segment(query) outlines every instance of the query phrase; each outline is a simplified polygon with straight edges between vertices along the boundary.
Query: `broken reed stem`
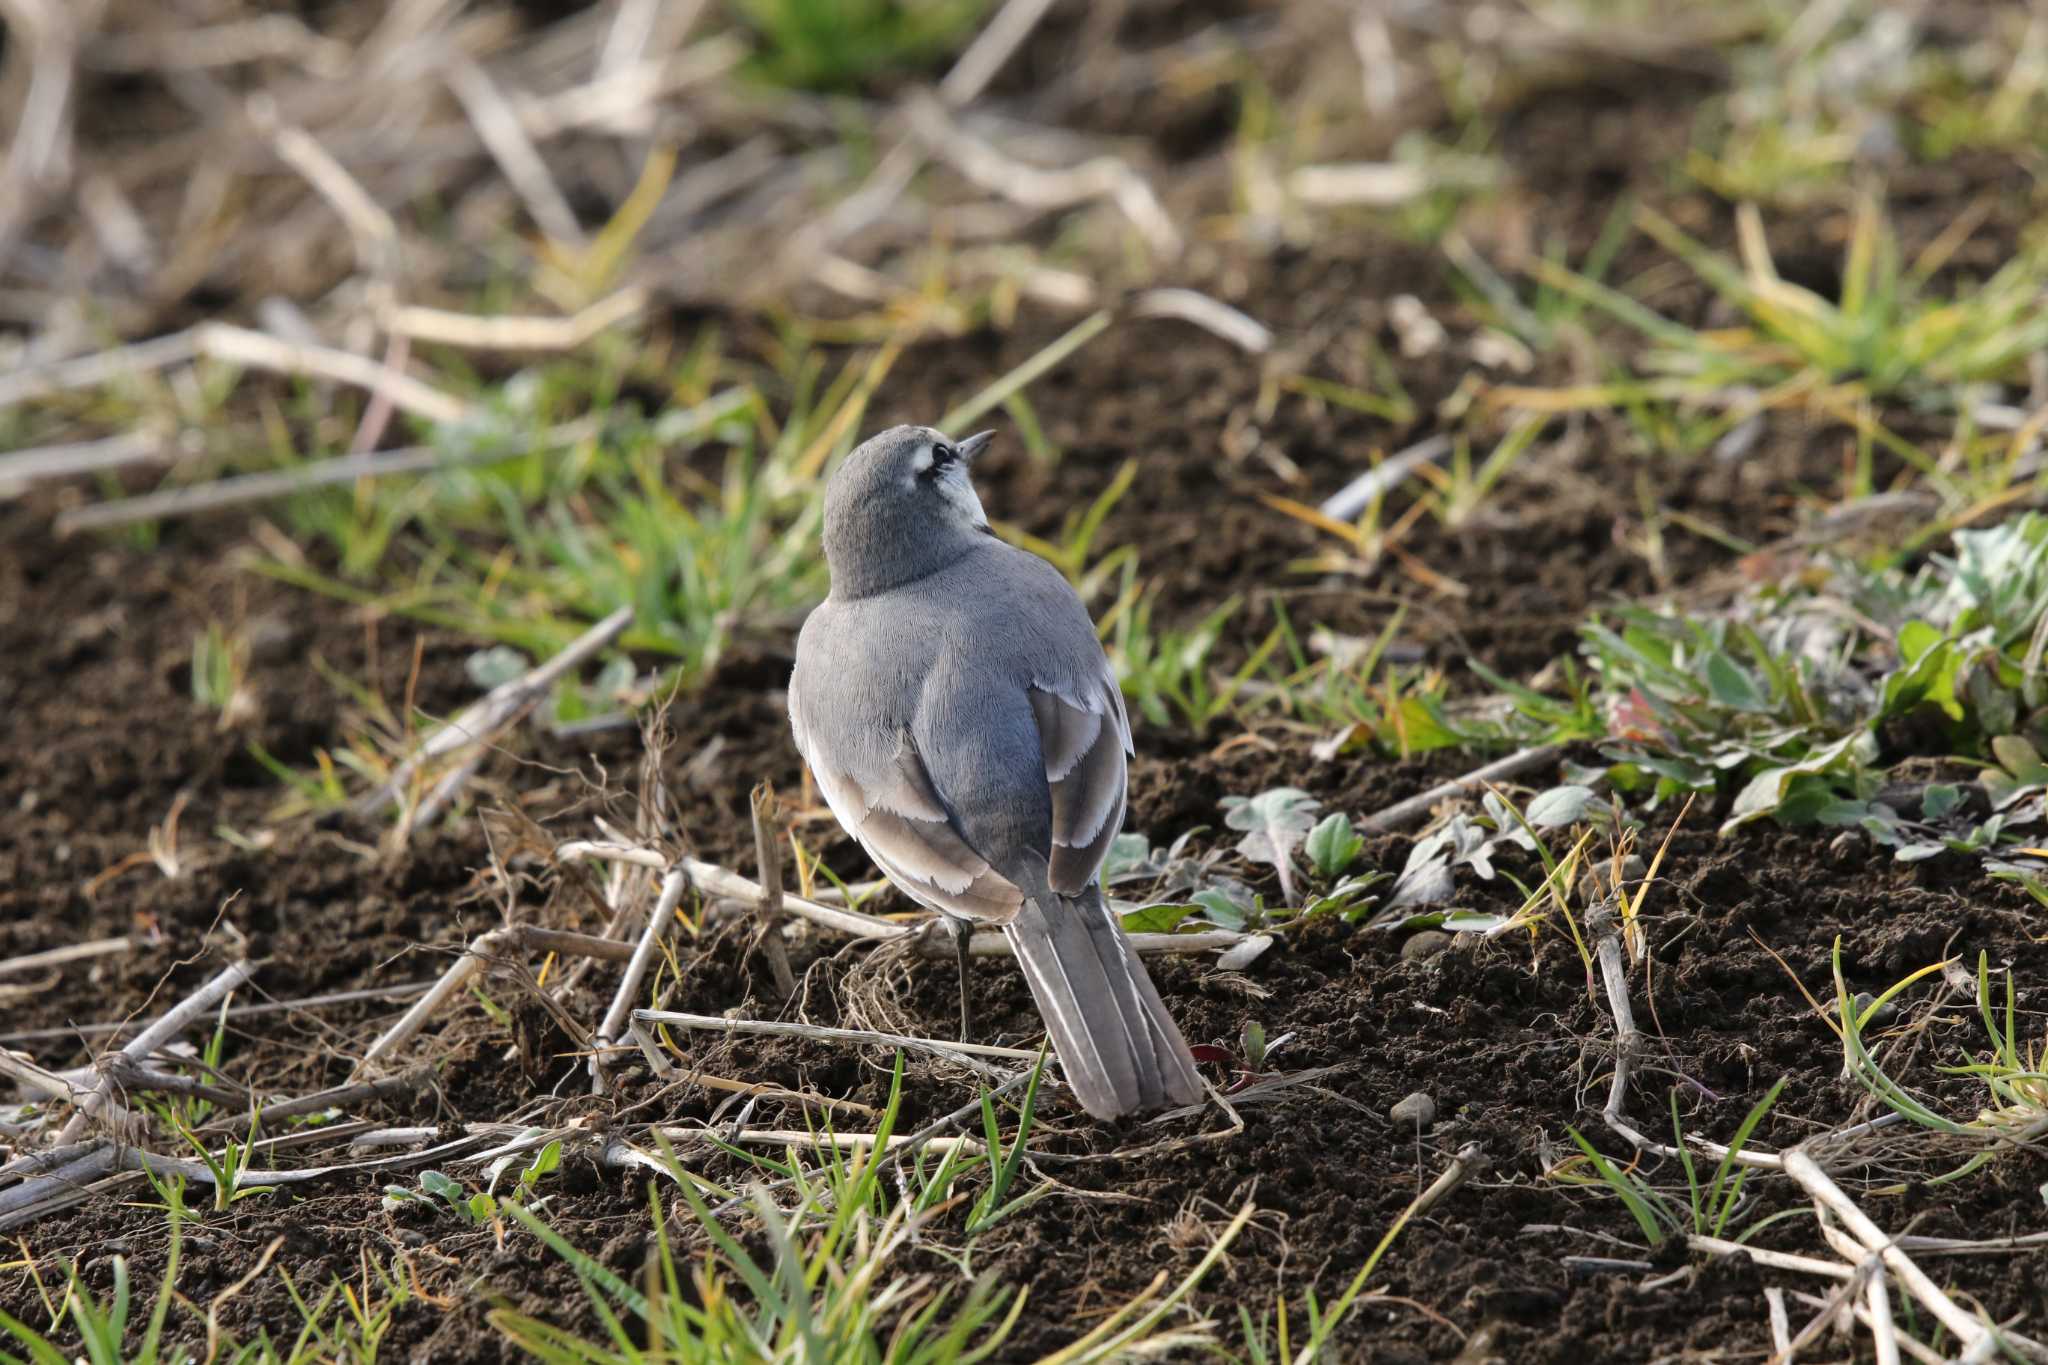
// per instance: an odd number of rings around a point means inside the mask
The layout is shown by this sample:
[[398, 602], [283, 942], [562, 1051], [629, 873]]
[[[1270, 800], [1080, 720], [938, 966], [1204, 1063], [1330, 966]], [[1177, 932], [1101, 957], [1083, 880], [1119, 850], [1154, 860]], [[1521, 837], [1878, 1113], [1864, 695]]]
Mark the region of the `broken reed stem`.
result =
[[[351, 991], [328, 993], [290, 1000], [231, 1006], [226, 1013], [229, 1019], [238, 1019], [371, 1000], [394, 1000], [426, 991], [436, 983], [429, 981], [419, 981]], [[36, 1029], [0, 1035], [0, 1044], [47, 1041], [54, 1039], [77, 1039], [117, 1035], [134, 1026], [129, 1020]]]
[[781, 998], [786, 1001], [796, 996], [796, 983], [781, 934], [780, 914], [783, 879], [779, 840], [775, 828], [776, 797], [772, 785], [765, 780], [756, 784], [749, 797], [757, 861], [759, 891], [756, 904], [760, 920], [757, 936]]
[[425, 994], [372, 1043], [356, 1066], [356, 1072], [384, 1059], [418, 1033], [429, 1018], [461, 990], [501, 952], [545, 950], [607, 960], [630, 961], [636, 950], [626, 944], [599, 937], [527, 926], [513, 926], [481, 934], [438, 979], [426, 987]]
[[541, 699], [547, 690], [560, 678], [609, 645], [631, 624], [635, 613], [631, 604], [621, 607], [591, 627], [557, 653], [520, 676], [499, 685], [431, 734], [393, 773], [385, 783], [356, 802], [354, 810], [360, 815], [373, 814], [403, 794], [423, 764], [487, 740], [514, 722]]
[[287, 469], [251, 473], [92, 504], [61, 512], [54, 524], [57, 535], [191, 515], [251, 502], [269, 500], [312, 488], [382, 477], [434, 472], [507, 461], [582, 439], [599, 430], [597, 421], [580, 419], [548, 429], [533, 449], [506, 449], [485, 443], [452, 452], [439, 447], [419, 446], [318, 460]]
[[[254, 969], [250, 962], [238, 959], [167, 1011], [118, 1051], [118, 1058], [137, 1064], [180, 1035], [201, 1016], [249, 979]], [[91, 1121], [118, 1122], [126, 1117], [126, 1111], [112, 1099], [109, 1068], [103, 1064], [94, 1080], [74, 1097], [78, 1108], [57, 1137], [59, 1143], [77, 1140]]]
[[1764, 1291], [1766, 1299], [1769, 1325], [1776, 1359], [1789, 1360], [1792, 1351], [1788, 1313], [1783, 1290], [1776, 1286], [1767, 1286]]
[[[1804, 1148], [1796, 1146], [1782, 1155], [1782, 1169], [1812, 1200], [1832, 1214], [1866, 1251], [1878, 1257], [1912, 1296], [1931, 1312], [1966, 1349], [1974, 1348], [1989, 1332], [1983, 1320], [1959, 1306], [1844, 1193]], [[2025, 1339], [2008, 1337], [2008, 1344], [2021, 1344]]]
[[[952, 960], [951, 940], [941, 943], [928, 937], [933, 916], [904, 925], [783, 892], [780, 910], [857, 940], [891, 940], [917, 936], [916, 952], [928, 958]], [[1139, 954], [1194, 953], [1230, 948], [1245, 943], [1253, 935], [1221, 929], [1189, 933], [1131, 933], [1126, 937]], [[669, 861], [655, 849], [613, 840], [574, 840], [559, 845], [554, 852], [558, 862], [581, 857], [660, 870], [669, 867]], [[676, 861], [706, 897], [757, 904], [763, 893], [759, 884], [731, 870], [688, 857]], [[969, 952], [976, 957], [1013, 956], [1005, 936], [996, 932], [973, 935]]]
[[1387, 833], [1424, 819], [1438, 802], [1475, 792], [1488, 784], [1512, 778], [1555, 761], [1563, 752], [1563, 745], [1546, 744], [1523, 749], [1458, 778], [1447, 781], [1418, 795], [1396, 803], [1360, 822], [1360, 828], [1369, 833]]
[[1253, 355], [1262, 355], [1272, 348], [1274, 338], [1271, 330], [1241, 311], [1209, 296], [1188, 288], [1157, 288], [1141, 293], [1132, 303], [1132, 316], [1174, 318], [1197, 326]]
[[375, 361], [327, 346], [290, 342], [231, 324], [207, 321], [196, 329], [197, 348], [212, 359], [283, 374], [329, 379], [359, 387], [382, 397], [399, 409], [433, 422], [454, 423], [469, 415], [470, 404]]
[[989, 1045], [942, 1041], [896, 1034], [789, 1022], [736, 1019], [657, 1009], [639, 1009], [632, 1012], [632, 1021], [643, 1026], [664, 1025], [696, 1031], [779, 1037], [914, 1050], [969, 1067], [984, 1074], [1008, 1078], [1008, 1074], [975, 1059], [988, 1057], [1035, 1064], [1038, 1052]]
[[606, 1050], [616, 1045], [631, 1013], [634, 999], [689, 883], [687, 875], [679, 869], [666, 875], [647, 923], [626, 967], [609, 1008], [598, 1030], [598, 1048], [593, 1051], [589, 1064], [593, 1093], [602, 1093], [604, 1086], [603, 1062]]
[[135, 946], [134, 940], [126, 936], [88, 941], [27, 954], [0, 962], [0, 976], [25, 973], [84, 959], [132, 951]]
[[[661, 1127], [652, 1131], [672, 1143], [681, 1142], [704, 1143], [718, 1141], [740, 1145], [791, 1146], [813, 1150], [870, 1151], [877, 1145], [877, 1133], [816, 1132], [780, 1129], [744, 1131], [724, 1137], [709, 1129]], [[924, 1145], [940, 1152], [957, 1149], [973, 1155], [984, 1154], [987, 1146], [980, 1140], [963, 1136], [947, 1137], [935, 1136], [922, 1140]], [[885, 1150], [891, 1153], [915, 1140], [912, 1135], [890, 1135]]]

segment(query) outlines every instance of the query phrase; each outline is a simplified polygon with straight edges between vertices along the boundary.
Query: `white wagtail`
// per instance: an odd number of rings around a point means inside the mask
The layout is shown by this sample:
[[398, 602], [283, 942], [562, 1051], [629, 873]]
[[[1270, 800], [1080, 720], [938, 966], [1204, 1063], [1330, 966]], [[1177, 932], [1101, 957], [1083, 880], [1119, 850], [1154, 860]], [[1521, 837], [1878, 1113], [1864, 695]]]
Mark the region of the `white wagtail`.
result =
[[963, 1034], [967, 1031], [967, 939], [974, 923], [1001, 925], [1021, 965], [1070, 1085], [1086, 1111], [1102, 1119], [1198, 1100], [1204, 1092], [1188, 1047], [1103, 896], [1097, 873], [1124, 814], [1130, 727], [1122, 696], [1082, 602], [1054, 566], [995, 537], [968, 478], [967, 465], [991, 440], [987, 432], [955, 442], [929, 427], [896, 426], [863, 443], [836, 470], [827, 489], [823, 530], [831, 592], [802, 627], [788, 699], [796, 743], [837, 820], [906, 895], [951, 920], [961, 973]]

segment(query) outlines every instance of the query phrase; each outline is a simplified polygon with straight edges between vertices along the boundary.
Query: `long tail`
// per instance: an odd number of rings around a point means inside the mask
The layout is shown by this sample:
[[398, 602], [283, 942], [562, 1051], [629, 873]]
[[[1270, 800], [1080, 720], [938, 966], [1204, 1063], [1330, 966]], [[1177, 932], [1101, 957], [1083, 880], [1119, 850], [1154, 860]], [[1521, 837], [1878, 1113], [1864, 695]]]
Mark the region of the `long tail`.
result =
[[1084, 1108], [1097, 1118], [1110, 1119], [1142, 1111], [1197, 1102], [1205, 1092], [1186, 1042], [1099, 890], [1093, 886], [1080, 897], [1028, 901], [1004, 930], [1026, 977], [1068, 1081]]

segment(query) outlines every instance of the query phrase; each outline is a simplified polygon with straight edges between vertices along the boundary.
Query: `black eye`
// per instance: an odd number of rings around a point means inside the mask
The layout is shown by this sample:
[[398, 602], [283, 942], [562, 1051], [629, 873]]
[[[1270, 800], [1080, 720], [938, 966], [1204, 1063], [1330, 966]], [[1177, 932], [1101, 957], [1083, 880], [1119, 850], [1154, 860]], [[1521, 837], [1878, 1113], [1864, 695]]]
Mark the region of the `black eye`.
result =
[[932, 449], [930, 464], [923, 473], [923, 477], [929, 478], [936, 475], [958, 460], [960, 454], [955, 447], [942, 443], [935, 443]]

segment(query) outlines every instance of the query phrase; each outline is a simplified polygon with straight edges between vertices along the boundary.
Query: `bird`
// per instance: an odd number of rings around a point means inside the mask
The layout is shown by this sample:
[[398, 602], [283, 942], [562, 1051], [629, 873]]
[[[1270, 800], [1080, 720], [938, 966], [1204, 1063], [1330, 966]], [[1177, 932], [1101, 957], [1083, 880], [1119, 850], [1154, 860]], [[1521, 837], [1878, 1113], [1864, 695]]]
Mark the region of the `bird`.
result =
[[966, 949], [975, 924], [1000, 926], [1023, 971], [1071, 1091], [1088, 1114], [1105, 1120], [1199, 1101], [1206, 1092], [1189, 1047], [1106, 900], [1098, 874], [1124, 816], [1132, 731], [1121, 691], [1083, 603], [1057, 567], [995, 536], [968, 474], [994, 432], [954, 440], [930, 427], [899, 424], [852, 449], [827, 480], [822, 533], [830, 590], [801, 627], [787, 699], [794, 740], [833, 816], [895, 886], [951, 924], [960, 974], [962, 1034], [971, 1032]]

